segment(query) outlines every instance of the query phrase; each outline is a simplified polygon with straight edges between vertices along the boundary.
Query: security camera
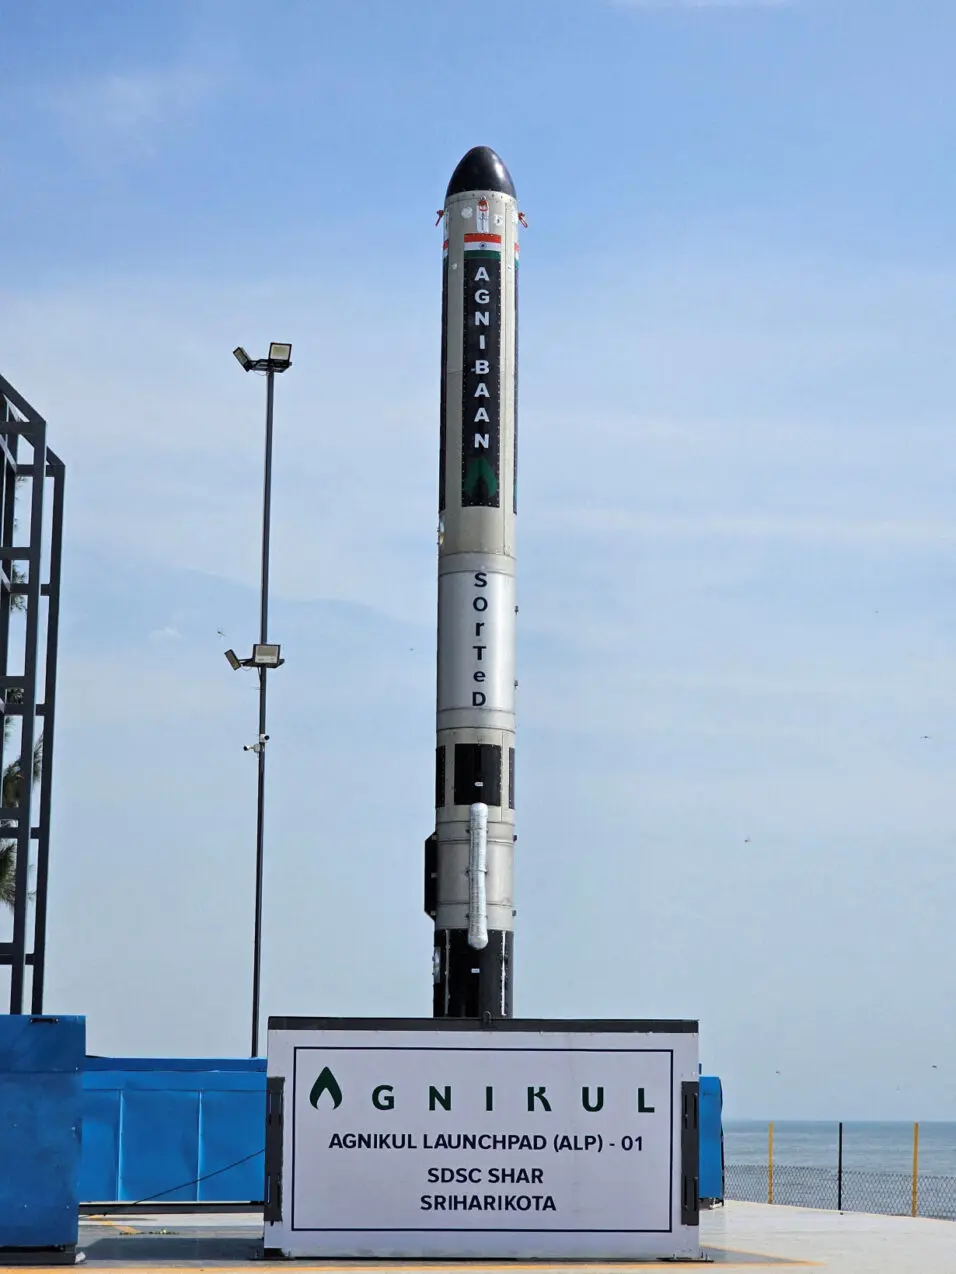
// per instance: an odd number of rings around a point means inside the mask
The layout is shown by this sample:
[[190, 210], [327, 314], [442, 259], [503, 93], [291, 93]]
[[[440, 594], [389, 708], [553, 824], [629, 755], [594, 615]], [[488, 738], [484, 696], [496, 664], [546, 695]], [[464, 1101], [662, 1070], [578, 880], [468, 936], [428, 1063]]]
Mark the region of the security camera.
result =
[[259, 739], [260, 743], [264, 743], [268, 741], [270, 737], [268, 734], [260, 734]]

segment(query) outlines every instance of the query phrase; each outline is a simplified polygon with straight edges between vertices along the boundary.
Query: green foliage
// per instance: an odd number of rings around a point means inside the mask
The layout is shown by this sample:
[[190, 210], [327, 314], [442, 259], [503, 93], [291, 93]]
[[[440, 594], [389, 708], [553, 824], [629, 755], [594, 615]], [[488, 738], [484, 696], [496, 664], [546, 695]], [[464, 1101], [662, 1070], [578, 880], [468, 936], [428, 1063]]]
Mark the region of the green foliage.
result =
[[[21, 593], [11, 593], [10, 600], [11, 609], [15, 611], [25, 611], [27, 603], [27, 598], [25, 594]], [[26, 582], [27, 578], [26, 573], [14, 564], [11, 569], [11, 582], [14, 584], [22, 584]]]
[[11, 842], [9, 843], [0, 843], [0, 903], [12, 908], [14, 904], [15, 896], [16, 846]]
[[[0, 904], [12, 908], [15, 900], [16, 882], [16, 844], [12, 842], [0, 842]], [[0, 801], [5, 808], [14, 808], [20, 803], [21, 785], [20, 757], [18, 757], [4, 768], [0, 785]], [[32, 769], [32, 780], [34, 784], [39, 780], [42, 768], [42, 756], [43, 740], [41, 735], [34, 746]], [[9, 717], [4, 724], [9, 726]]]

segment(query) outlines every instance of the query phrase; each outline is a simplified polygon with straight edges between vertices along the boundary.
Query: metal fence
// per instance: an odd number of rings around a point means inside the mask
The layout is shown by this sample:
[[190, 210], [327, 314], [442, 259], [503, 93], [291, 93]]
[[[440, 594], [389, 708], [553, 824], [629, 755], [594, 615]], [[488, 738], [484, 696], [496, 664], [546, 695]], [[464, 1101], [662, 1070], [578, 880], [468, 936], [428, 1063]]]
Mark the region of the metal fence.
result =
[[843, 1124], [839, 1125], [835, 1162], [832, 1167], [804, 1166], [778, 1161], [774, 1154], [773, 1124], [768, 1126], [767, 1158], [765, 1163], [724, 1163], [724, 1193], [725, 1199], [780, 1204], [802, 1207], [956, 1220], [956, 1176], [924, 1174], [919, 1169], [919, 1125], [914, 1125], [912, 1169], [908, 1172], [849, 1169], [843, 1163]]

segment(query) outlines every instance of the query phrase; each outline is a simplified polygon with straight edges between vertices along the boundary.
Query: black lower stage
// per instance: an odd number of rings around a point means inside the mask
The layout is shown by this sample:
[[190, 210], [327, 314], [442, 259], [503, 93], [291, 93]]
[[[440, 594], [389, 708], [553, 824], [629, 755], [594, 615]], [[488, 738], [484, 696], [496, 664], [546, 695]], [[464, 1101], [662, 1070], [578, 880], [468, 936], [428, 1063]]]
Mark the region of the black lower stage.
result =
[[467, 930], [438, 930], [435, 936], [437, 975], [434, 985], [433, 1014], [434, 1018], [508, 1018], [512, 1016], [513, 932], [489, 930], [487, 946], [480, 950], [469, 947]]

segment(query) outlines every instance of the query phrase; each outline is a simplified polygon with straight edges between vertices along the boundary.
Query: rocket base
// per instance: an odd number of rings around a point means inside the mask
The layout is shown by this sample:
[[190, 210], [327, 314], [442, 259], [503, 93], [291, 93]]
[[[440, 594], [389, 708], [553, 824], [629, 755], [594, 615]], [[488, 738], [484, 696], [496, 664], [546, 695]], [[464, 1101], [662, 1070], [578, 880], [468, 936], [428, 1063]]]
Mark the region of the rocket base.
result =
[[512, 1014], [513, 932], [490, 929], [486, 948], [479, 950], [469, 947], [467, 930], [438, 930], [435, 935], [435, 947], [437, 959], [437, 978], [434, 985], [433, 1014], [434, 1018], [510, 1018]]

